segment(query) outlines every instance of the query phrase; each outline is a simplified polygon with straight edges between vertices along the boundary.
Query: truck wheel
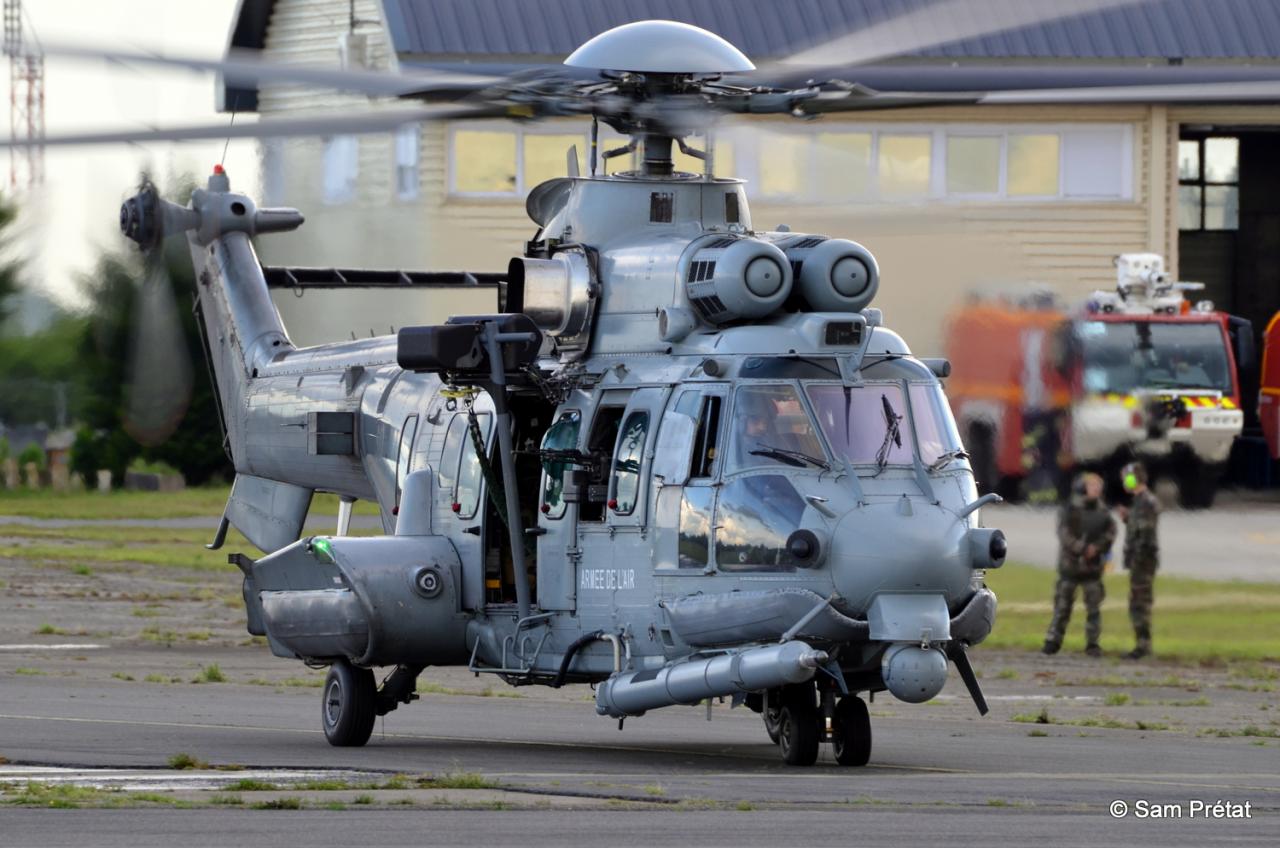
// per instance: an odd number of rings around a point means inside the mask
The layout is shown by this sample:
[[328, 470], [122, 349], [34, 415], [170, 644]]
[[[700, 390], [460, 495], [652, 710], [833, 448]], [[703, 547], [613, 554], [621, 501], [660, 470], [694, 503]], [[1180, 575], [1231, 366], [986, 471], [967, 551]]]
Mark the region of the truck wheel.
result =
[[337, 747], [362, 747], [370, 737], [375, 723], [377, 688], [372, 670], [357, 668], [345, 661], [338, 661], [331, 666], [322, 691], [322, 723], [326, 737], [330, 744]]
[[986, 425], [975, 423], [969, 427], [966, 446], [970, 456], [970, 461], [979, 493], [984, 494], [997, 491], [1000, 481], [996, 462], [994, 430]]
[[872, 744], [872, 734], [868, 710], [864, 701], [851, 694], [841, 699], [836, 708], [833, 724], [833, 751], [838, 764], [845, 766], [865, 766], [869, 760]]
[[812, 766], [817, 759], [821, 736], [820, 717], [814, 702], [814, 691], [811, 683], [784, 689], [784, 701], [779, 715], [778, 730], [778, 743], [784, 760], [788, 765], [801, 766]]
[[1220, 472], [1218, 468], [1196, 461], [1191, 461], [1186, 464], [1181, 471], [1178, 482], [1178, 496], [1180, 506], [1187, 509], [1207, 509], [1213, 505], [1220, 478]]

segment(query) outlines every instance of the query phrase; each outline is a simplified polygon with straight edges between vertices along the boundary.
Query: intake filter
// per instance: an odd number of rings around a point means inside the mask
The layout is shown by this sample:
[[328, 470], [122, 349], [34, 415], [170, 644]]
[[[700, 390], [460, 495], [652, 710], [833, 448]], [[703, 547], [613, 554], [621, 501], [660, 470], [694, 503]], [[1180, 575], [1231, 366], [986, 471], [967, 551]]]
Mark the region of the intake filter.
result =
[[869, 305], [878, 291], [879, 277], [878, 264], [869, 250], [853, 241], [842, 239], [830, 239], [819, 236], [804, 236], [781, 244], [795, 275], [798, 292], [811, 311], [857, 312]]
[[793, 283], [791, 268], [784, 253], [771, 243], [750, 238], [726, 236], [695, 246], [684, 268], [686, 291], [690, 303], [704, 321], [717, 324], [739, 319], [764, 317], [779, 308], [790, 294]]

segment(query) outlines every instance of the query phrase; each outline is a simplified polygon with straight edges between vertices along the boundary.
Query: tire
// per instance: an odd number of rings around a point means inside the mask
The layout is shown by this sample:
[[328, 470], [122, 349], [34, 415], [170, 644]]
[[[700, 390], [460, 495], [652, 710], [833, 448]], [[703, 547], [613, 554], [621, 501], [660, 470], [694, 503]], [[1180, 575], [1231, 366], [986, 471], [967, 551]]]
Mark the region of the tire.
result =
[[770, 740], [774, 744], [779, 744], [779, 738], [781, 719], [781, 709], [771, 703], [769, 707], [763, 710], [762, 715], [766, 732]]
[[966, 446], [970, 456], [970, 463], [979, 492], [983, 494], [997, 491], [1000, 485], [999, 473], [996, 462], [995, 441], [995, 433], [991, 428], [983, 424], [974, 424], [969, 427]]
[[334, 662], [331, 667], [322, 690], [322, 725], [328, 742], [335, 747], [362, 747], [370, 738], [376, 719], [376, 684], [372, 670], [357, 668], [345, 661]]
[[836, 708], [833, 725], [833, 752], [838, 763], [843, 766], [859, 767], [868, 764], [872, 747], [872, 734], [868, 710], [864, 701], [853, 695], [842, 698]]
[[1185, 509], [1206, 509], [1213, 506], [1221, 474], [1219, 468], [1196, 461], [1190, 461], [1183, 467], [1178, 480], [1178, 495], [1179, 505]]
[[788, 765], [799, 766], [811, 766], [816, 762], [820, 743], [820, 732], [818, 714], [812, 703], [812, 696], [807, 700], [800, 698], [792, 698], [784, 705], [780, 713], [778, 743], [784, 760]]

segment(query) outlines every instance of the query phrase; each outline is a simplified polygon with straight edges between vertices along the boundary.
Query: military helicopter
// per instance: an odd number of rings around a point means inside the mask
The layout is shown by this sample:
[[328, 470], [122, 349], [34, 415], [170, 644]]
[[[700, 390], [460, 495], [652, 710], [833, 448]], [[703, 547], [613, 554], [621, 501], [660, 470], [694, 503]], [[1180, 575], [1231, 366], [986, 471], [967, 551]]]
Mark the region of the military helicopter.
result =
[[[322, 692], [322, 726], [333, 746], [363, 746], [377, 718], [413, 700], [416, 679], [428, 666], [460, 666], [518, 685], [593, 684], [597, 713], [622, 721], [663, 707], [729, 698], [759, 713], [787, 764], [810, 765], [827, 742], [841, 765], [866, 765], [873, 738], [865, 696], [884, 691], [913, 704], [938, 695], [953, 664], [981, 713], [988, 709], [966, 652], [992, 631], [997, 599], [983, 578], [1007, 556], [1002, 531], [981, 526], [981, 498], [941, 387], [949, 363], [916, 356], [872, 304], [881, 280], [873, 254], [853, 240], [756, 228], [742, 181], [714, 173], [713, 127], [722, 113], [793, 114], [979, 100], [973, 93], [894, 94], [836, 81], [777, 88], [732, 81], [755, 68], [743, 53], [711, 32], [669, 21], [644, 21], [605, 31], [568, 56], [565, 75], [537, 71], [506, 78], [414, 77], [216, 62], [183, 64], [239, 74], [447, 101], [350, 117], [346, 126], [368, 132], [419, 120], [580, 115], [592, 122], [589, 172], [543, 182], [526, 200], [537, 231], [502, 277], [499, 314], [454, 316], [441, 326], [404, 327], [394, 336], [295, 348], [273, 305], [251, 239], [296, 229], [304, 219], [295, 209], [259, 208], [219, 166], [183, 208], [146, 185], [121, 208], [123, 233], [150, 252], [167, 236], [185, 235], [196, 272], [196, 295], [237, 475], [213, 547], [235, 526], [266, 555], [237, 555], [250, 633], [265, 636], [274, 655], [330, 668]], [[342, 497], [335, 535], [302, 535], [314, 491]], [[386, 536], [348, 536], [354, 501], [377, 502]], [[317, 132], [321, 119], [304, 117], [237, 128], [232, 136]], [[633, 140], [617, 150], [598, 150], [600, 121]], [[206, 137], [226, 127], [147, 132], [150, 139]], [[673, 146], [704, 162], [701, 175], [675, 170]], [[63, 138], [69, 143], [135, 139], [138, 132]], [[606, 173], [603, 164], [626, 155], [639, 160], [635, 168]]]

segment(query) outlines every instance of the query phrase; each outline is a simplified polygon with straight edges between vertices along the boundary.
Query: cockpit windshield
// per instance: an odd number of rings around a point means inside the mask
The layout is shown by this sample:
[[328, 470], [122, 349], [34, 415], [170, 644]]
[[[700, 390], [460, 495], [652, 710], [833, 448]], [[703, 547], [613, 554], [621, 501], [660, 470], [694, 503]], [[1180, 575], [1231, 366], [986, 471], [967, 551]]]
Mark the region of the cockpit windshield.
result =
[[871, 464], [878, 466], [913, 463], [912, 438], [918, 443], [921, 461], [927, 466], [934, 466], [948, 457], [962, 459], [960, 441], [953, 419], [938, 386], [924, 383], [907, 384], [912, 407], [909, 414], [901, 383], [866, 383], [859, 386], [812, 384], [805, 388], [822, 432], [837, 458], [846, 458], [852, 465]]

